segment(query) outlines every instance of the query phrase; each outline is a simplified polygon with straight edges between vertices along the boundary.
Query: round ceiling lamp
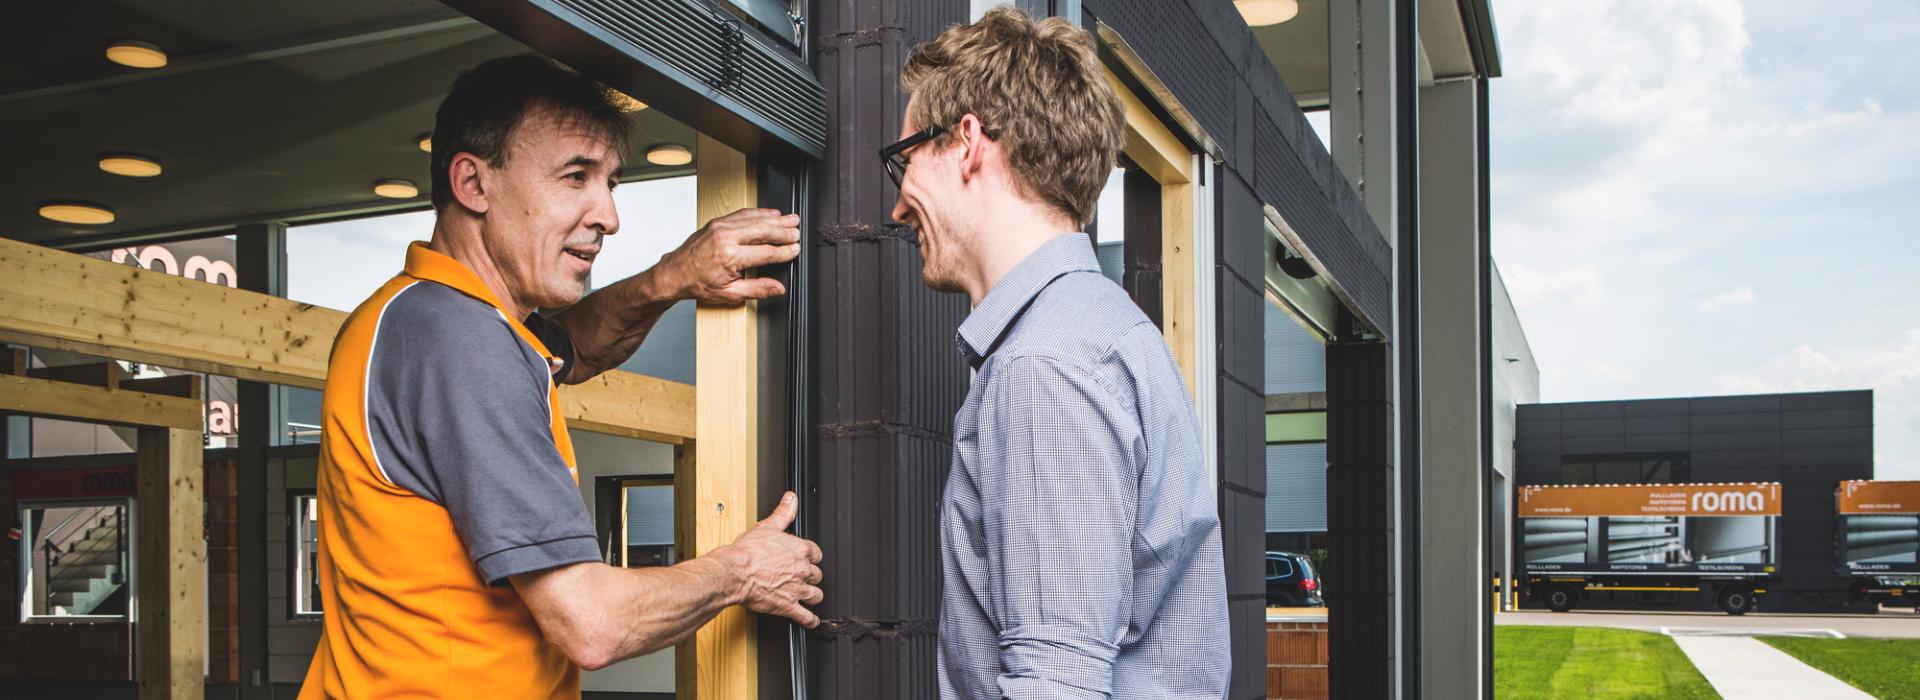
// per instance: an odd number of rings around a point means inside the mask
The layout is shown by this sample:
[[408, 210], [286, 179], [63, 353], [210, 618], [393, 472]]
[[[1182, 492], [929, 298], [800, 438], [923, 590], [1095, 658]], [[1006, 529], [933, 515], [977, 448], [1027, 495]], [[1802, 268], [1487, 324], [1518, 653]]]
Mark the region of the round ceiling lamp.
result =
[[423, 133], [417, 137], [417, 144], [420, 151], [427, 153], [432, 153], [432, 148], [431, 133]]
[[142, 178], [159, 176], [163, 171], [163, 167], [156, 160], [143, 156], [132, 154], [113, 154], [102, 156], [98, 162], [98, 166], [102, 171], [120, 176]]
[[605, 91], [608, 102], [621, 112], [629, 114], [647, 109], [648, 105], [619, 90], [608, 89]]
[[153, 69], [164, 67], [168, 61], [166, 53], [154, 44], [138, 41], [122, 41], [110, 45], [106, 50], [106, 57], [114, 63], [134, 68]]
[[656, 165], [669, 166], [676, 166], [685, 165], [692, 162], [693, 155], [689, 149], [684, 146], [673, 144], [659, 144], [648, 149], [645, 155], [648, 162]]
[[417, 186], [408, 180], [400, 179], [381, 179], [374, 184], [373, 192], [380, 197], [394, 199], [411, 199], [417, 197], [419, 193]]
[[1235, 5], [1249, 26], [1259, 27], [1275, 25], [1291, 20], [1299, 13], [1299, 0], [1235, 0]]
[[113, 211], [104, 205], [74, 201], [50, 201], [41, 204], [38, 211], [41, 217], [56, 222], [81, 225], [98, 225], [111, 223], [116, 219]]

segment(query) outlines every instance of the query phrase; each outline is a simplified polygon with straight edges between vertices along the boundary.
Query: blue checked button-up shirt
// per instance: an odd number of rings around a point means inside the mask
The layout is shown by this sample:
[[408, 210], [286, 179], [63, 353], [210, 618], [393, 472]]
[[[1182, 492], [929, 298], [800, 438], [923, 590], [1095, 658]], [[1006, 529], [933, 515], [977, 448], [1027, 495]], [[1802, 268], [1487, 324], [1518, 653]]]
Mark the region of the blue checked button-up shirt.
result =
[[1230, 664], [1221, 537], [1214, 494], [1191, 398], [1161, 333], [1119, 287], [1101, 275], [1087, 235], [1076, 233], [1056, 237], [1010, 271], [961, 325], [957, 345], [978, 373], [955, 422], [954, 457], [942, 507], [941, 538], [944, 584], [939, 641], [941, 695], [951, 698], [1223, 698]]

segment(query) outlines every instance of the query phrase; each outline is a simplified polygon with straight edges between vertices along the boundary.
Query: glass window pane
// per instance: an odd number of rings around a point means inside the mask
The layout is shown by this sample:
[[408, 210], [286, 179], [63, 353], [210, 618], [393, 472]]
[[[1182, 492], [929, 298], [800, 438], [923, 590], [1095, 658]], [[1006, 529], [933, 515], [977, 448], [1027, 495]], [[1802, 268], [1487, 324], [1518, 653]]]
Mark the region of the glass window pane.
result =
[[298, 615], [317, 615], [323, 613], [323, 609], [318, 578], [317, 517], [317, 498], [310, 493], [293, 497], [291, 545], [293, 549], [292, 575], [288, 578], [292, 588], [293, 614]]
[[19, 556], [24, 565], [25, 583], [21, 607], [23, 619], [48, 618], [114, 618], [126, 616], [130, 594], [132, 537], [126, 500], [72, 502], [24, 505], [18, 512], [22, 529]]

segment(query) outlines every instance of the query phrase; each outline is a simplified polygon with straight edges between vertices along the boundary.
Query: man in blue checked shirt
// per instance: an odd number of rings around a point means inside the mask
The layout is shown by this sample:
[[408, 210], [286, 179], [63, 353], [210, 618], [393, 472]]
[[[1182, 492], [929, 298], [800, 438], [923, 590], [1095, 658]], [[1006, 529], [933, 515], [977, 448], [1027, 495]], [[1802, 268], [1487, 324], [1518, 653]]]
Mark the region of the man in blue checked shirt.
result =
[[903, 88], [911, 94], [900, 141], [881, 152], [900, 194], [892, 217], [916, 229], [929, 287], [968, 295], [974, 309], [958, 330], [957, 349], [977, 373], [955, 423], [953, 464], [940, 516], [944, 587], [938, 639], [942, 696], [961, 698], [1222, 698], [1230, 667], [1223, 561], [1215, 499], [1191, 398], [1161, 333], [1122, 290], [1100, 274], [1089, 237], [1078, 231], [1089, 219], [1123, 142], [1123, 108], [1105, 79], [1088, 34], [1057, 18], [1035, 23], [1021, 12], [1002, 8], [967, 26], [954, 27], [913, 52], [902, 72]]

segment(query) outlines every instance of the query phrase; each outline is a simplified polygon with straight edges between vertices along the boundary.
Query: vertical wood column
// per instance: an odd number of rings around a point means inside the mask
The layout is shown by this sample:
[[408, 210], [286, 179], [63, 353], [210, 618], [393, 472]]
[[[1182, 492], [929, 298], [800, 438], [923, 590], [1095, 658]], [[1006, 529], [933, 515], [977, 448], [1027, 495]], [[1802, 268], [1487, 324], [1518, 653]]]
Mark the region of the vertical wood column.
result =
[[[696, 433], [691, 471], [677, 464], [676, 486], [692, 494], [689, 513], [680, 521], [691, 528], [691, 550], [685, 556], [700, 556], [733, 540], [757, 523], [759, 361], [755, 304], [729, 308], [700, 305], [696, 314]], [[746, 609], [737, 607], [725, 610], [676, 650], [676, 687], [680, 698], [741, 698], [758, 696], [758, 657], [754, 622]], [[757, 175], [748, 157], [702, 133], [696, 147], [697, 219], [704, 222], [757, 204]]]
[[139, 695], [142, 700], [203, 700], [204, 694], [206, 607], [202, 434], [197, 429], [148, 427], [139, 429], [137, 453], [137, 541], [134, 585], [137, 593], [136, 652]]

